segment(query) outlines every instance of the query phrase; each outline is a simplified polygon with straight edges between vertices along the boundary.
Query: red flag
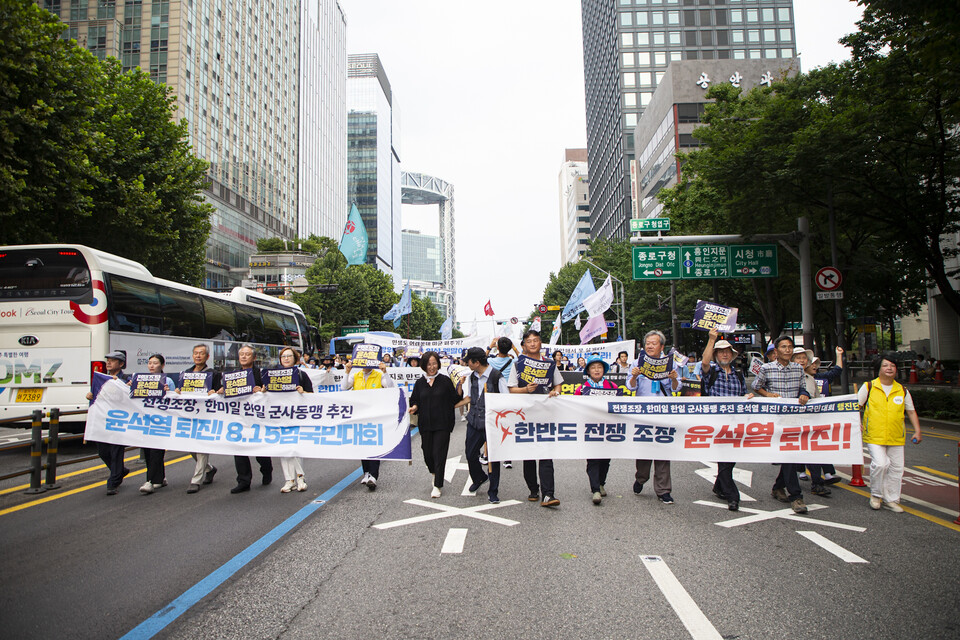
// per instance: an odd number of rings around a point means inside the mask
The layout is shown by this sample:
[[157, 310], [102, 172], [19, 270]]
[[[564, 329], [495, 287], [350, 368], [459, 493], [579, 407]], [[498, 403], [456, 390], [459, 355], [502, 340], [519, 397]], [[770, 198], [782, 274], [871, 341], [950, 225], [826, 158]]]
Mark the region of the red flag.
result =
[[495, 315], [490, 300], [488, 300], [484, 307], [484, 312], [486, 316], [493, 316]]

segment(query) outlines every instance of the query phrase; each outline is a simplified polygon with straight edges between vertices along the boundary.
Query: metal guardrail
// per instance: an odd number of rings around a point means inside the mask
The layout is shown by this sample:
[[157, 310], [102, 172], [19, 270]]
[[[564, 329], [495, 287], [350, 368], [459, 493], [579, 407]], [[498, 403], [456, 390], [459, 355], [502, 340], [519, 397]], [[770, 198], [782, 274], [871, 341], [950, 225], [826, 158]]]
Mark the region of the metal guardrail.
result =
[[[33, 415], [36, 411], [29, 414], [11, 418], [6, 418], [0, 419], [0, 425], [9, 423], [28, 422], [28, 421], [32, 423]], [[58, 411], [58, 415], [61, 417], [73, 415], [79, 415], [88, 413], [87, 409], [61, 412], [55, 408], [51, 411]], [[49, 417], [50, 411], [43, 414]], [[27, 428], [26, 424], [23, 428]]]

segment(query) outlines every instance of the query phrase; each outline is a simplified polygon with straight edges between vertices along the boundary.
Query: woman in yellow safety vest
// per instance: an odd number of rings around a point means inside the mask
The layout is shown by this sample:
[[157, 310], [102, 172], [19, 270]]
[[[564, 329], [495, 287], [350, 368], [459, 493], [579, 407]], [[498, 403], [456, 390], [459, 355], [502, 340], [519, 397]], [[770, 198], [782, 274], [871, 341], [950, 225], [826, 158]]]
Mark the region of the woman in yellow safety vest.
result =
[[[354, 372], [352, 363], [348, 361], [344, 371], [345, 375], [341, 383], [341, 390], [346, 391], [353, 389], [359, 390], [385, 388], [393, 388], [397, 386], [392, 378], [386, 374], [387, 365], [381, 361], [378, 368], [370, 366], [363, 367]], [[364, 485], [371, 491], [376, 491], [380, 464], [380, 460], [362, 460], [361, 463], [364, 474], [360, 483]]]
[[911, 395], [896, 379], [897, 364], [892, 355], [886, 354], [880, 358], [875, 366], [876, 379], [864, 383], [858, 393], [858, 400], [862, 411], [863, 441], [867, 446], [871, 460], [870, 467], [870, 507], [875, 510], [885, 508], [898, 513], [904, 512], [900, 505], [901, 483], [904, 469], [905, 413], [909, 418], [914, 430], [912, 442], [917, 445], [922, 439], [919, 423]]

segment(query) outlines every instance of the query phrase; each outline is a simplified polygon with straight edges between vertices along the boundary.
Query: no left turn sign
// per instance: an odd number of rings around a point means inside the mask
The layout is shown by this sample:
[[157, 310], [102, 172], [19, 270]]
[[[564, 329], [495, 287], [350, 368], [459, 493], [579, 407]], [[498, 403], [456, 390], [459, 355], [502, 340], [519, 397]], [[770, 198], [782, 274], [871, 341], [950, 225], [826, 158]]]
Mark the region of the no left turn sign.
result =
[[816, 274], [816, 283], [819, 288], [824, 291], [833, 291], [838, 289], [842, 282], [842, 276], [839, 270], [834, 267], [823, 267]]

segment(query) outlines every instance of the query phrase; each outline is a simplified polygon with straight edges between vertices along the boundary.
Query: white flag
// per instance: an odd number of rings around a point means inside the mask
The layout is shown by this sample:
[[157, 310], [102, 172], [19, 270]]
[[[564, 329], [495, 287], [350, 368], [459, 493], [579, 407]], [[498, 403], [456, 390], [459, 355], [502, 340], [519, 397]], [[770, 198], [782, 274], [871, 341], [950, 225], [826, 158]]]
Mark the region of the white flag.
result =
[[582, 303], [590, 318], [603, 314], [611, 305], [614, 297], [613, 293], [611, 277], [608, 275], [602, 286], [589, 296], [584, 299]]
[[529, 329], [539, 332], [541, 331], [541, 317], [537, 316], [531, 324]]

